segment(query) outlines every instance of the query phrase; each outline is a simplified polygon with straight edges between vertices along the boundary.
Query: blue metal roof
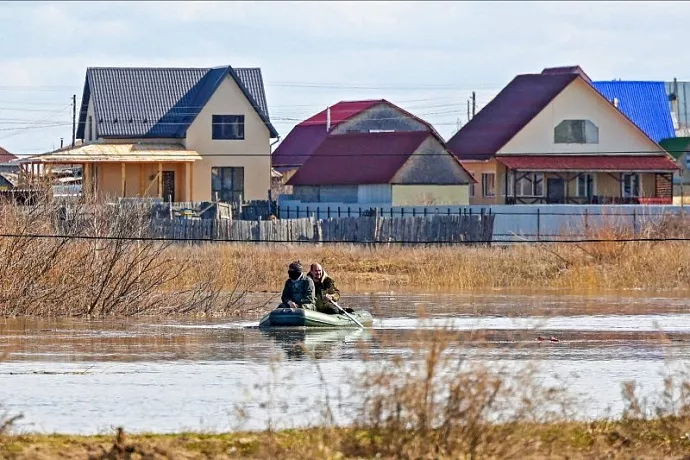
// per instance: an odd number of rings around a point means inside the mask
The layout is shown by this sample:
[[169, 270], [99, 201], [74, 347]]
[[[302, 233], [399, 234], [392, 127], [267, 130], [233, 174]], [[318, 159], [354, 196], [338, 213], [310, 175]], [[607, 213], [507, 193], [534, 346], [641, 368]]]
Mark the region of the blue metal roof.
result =
[[612, 102], [617, 98], [619, 110], [624, 114], [654, 141], [658, 142], [665, 138], [676, 137], [664, 82], [650, 81], [617, 81], [598, 81], [591, 84], [605, 97]]
[[269, 130], [272, 138], [279, 136], [270, 122], [261, 72], [259, 68], [235, 69], [229, 66], [214, 68], [87, 68], [86, 77], [77, 133], [78, 138], [83, 139], [89, 99], [93, 97], [95, 118], [98, 138], [184, 138], [187, 129], [223, 80], [229, 76], [234, 79]]

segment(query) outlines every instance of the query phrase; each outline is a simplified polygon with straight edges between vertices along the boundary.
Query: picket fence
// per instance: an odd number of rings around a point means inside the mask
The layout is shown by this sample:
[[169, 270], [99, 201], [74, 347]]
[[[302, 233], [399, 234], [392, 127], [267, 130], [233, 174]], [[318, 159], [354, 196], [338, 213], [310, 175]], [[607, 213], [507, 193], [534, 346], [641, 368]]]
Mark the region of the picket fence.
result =
[[313, 217], [283, 220], [277, 219], [263, 221], [231, 220], [157, 219], [151, 221], [150, 232], [151, 237], [188, 241], [293, 242], [391, 243], [410, 244], [428, 243], [485, 242], [491, 241], [493, 230], [494, 215], [433, 215], [412, 217], [390, 217], [372, 216], [317, 219]]

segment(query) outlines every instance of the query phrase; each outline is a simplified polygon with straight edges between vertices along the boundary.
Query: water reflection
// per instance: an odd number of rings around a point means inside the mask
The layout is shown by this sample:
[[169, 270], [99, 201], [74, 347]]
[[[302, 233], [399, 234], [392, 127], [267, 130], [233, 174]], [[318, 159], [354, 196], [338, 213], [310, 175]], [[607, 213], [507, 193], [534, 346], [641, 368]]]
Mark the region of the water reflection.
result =
[[[255, 327], [261, 314], [239, 320], [131, 319], [127, 320], [23, 319], [0, 319], [0, 353], [10, 353], [0, 367], [0, 404], [25, 414], [29, 430], [92, 433], [119, 423], [132, 430], [176, 431], [185, 428], [227, 429], [234, 405], [250, 396], [239, 390], [261, 387], [274, 377], [269, 369], [276, 363], [280, 379], [289, 377], [307, 393], [322, 391], [323, 383], [315, 370], [315, 362], [332, 385], [351, 381], [363, 367], [359, 346], [365, 345], [370, 359], [384, 361], [408, 352], [416, 340], [435, 334], [433, 327], [446, 326], [454, 330], [451, 351], [459, 358], [520, 365], [526, 361], [542, 363], [546, 376], [555, 373], [572, 377], [573, 390], [589, 397], [593, 402], [580, 408], [586, 416], [598, 416], [605, 408], [620, 409], [620, 383], [625, 380], [640, 380], [651, 393], [664, 385], [658, 373], [673, 359], [682, 361], [690, 350], [690, 317], [687, 299], [613, 295], [591, 297], [574, 295], [559, 296], [494, 293], [459, 295], [365, 295], [348, 297], [342, 302], [367, 308], [377, 317], [373, 329], [286, 330], [260, 330]], [[301, 424], [306, 412], [284, 393], [291, 423]], [[257, 404], [251, 405], [249, 428], [265, 428], [266, 415]], [[557, 341], [537, 339], [554, 337]]]

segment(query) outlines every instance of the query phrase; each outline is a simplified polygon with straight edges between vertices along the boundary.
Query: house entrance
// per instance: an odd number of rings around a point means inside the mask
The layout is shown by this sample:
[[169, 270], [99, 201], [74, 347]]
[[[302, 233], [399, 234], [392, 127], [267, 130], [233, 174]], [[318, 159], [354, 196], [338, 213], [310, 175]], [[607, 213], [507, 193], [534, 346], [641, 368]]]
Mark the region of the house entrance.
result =
[[175, 202], [175, 171], [162, 171], [162, 192], [164, 201], [170, 201]]
[[547, 178], [547, 203], [553, 204], [557, 204], [564, 203], [565, 199], [564, 188], [565, 181], [560, 178]]

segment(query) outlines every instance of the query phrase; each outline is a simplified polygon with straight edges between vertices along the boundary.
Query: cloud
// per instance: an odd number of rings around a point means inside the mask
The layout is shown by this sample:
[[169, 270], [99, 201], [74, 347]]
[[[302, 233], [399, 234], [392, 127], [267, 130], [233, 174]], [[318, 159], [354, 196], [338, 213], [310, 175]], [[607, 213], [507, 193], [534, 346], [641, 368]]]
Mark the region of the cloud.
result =
[[[682, 72], [690, 63], [681, 46], [690, 6], [681, 2], [401, 2], [33, 2], [0, 4], [0, 18], [10, 39], [0, 43], [0, 85], [34, 85], [36, 91], [0, 91], [0, 100], [50, 103], [52, 108], [64, 104], [75, 92], [79, 98], [87, 66], [260, 66], [264, 72], [270, 113], [296, 119], [340, 99], [384, 97], [393, 101], [423, 100], [401, 104], [452, 130], [457, 117], [465, 118], [468, 95], [475, 89], [480, 108], [518, 73], [541, 71], [543, 67], [579, 64], [595, 79], [657, 79], [690, 78]], [[16, 150], [54, 142], [55, 133], [35, 132], [7, 139]], [[289, 82], [332, 83], [328, 88], [289, 86]], [[279, 119], [281, 134], [286, 135], [293, 122]], [[38, 86], [61, 86], [60, 90], [38, 91]]]

